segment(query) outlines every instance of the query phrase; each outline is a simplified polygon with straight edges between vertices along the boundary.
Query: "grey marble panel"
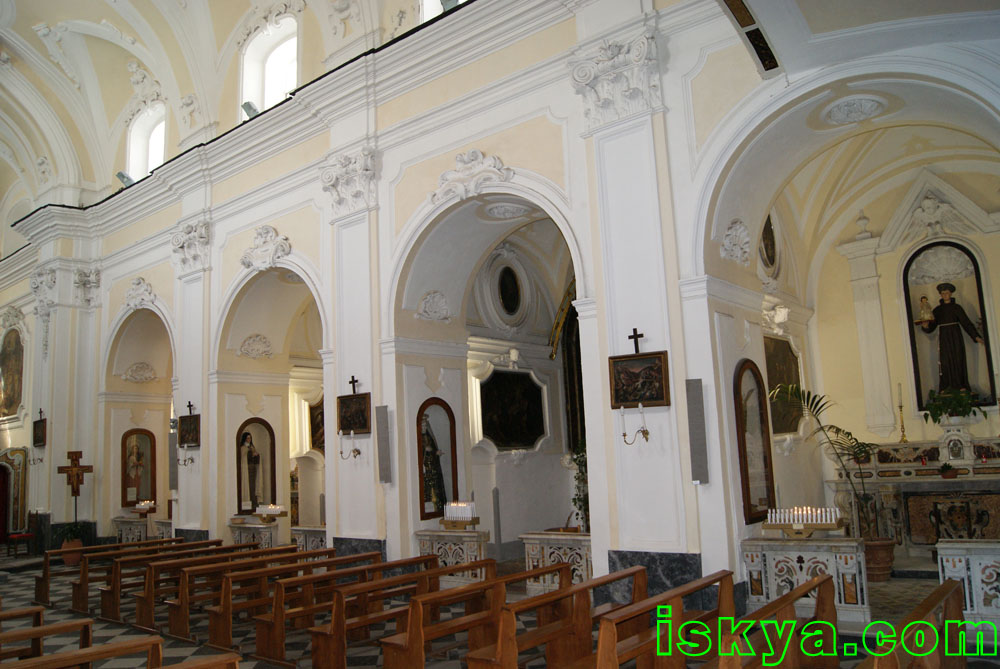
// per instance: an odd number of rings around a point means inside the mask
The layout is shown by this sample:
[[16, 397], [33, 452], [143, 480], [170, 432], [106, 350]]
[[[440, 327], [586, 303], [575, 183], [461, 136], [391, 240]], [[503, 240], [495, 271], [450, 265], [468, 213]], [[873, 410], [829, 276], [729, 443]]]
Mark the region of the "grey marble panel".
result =
[[[613, 550], [608, 552], [609, 558], [609, 568], [612, 573], [636, 565], [645, 566], [647, 571], [648, 591], [650, 595], [657, 594], [702, 577], [701, 554], [684, 554]], [[622, 602], [629, 600], [631, 594], [627, 583], [614, 584], [608, 588], [602, 588], [595, 592], [595, 599], [599, 604], [611, 600]], [[703, 608], [701, 597], [696, 600], [685, 604], [698, 608]], [[610, 592], [601, 592], [601, 590], [610, 590]]]
[[35, 555], [40, 555], [51, 546], [53, 541], [51, 523], [51, 513], [38, 513], [33, 516], [34, 520], [34, 525], [28, 529], [35, 535], [31, 541], [31, 553]]
[[333, 546], [338, 556], [350, 555], [359, 553], [377, 551], [381, 553], [383, 561], [386, 559], [386, 542], [382, 540], [341, 537], [333, 537]]
[[209, 530], [197, 529], [192, 529], [174, 528], [174, 536], [177, 538], [183, 538], [187, 542], [209, 540]]
[[748, 607], [748, 598], [749, 592], [748, 587], [749, 583], [745, 581], [734, 584], [734, 593], [735, 617], [740, 618], [746, 615]]

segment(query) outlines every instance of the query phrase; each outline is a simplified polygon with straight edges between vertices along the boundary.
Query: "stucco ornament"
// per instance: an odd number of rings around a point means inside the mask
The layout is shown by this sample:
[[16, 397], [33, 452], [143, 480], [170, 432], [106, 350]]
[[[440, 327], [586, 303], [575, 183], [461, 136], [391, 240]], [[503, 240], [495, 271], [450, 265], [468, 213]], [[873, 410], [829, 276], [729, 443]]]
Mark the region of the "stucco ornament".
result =
[[134, 93], [129, 103], [129, 110], [126, 119], [126, 126], [136, 116], [146, 110], [154, 103], [164, 101], [160, 83], [139, 65], [138, 61], [132, 60], [127, 63], [129, 77]]
[[479, 149], [472, 149], [465, 153], [456, 155], [456, 169], [446, 171], [440, 176], [438, 188], [432, 196], [432, 203], [437, 204], [452, 197], [456, 197], [461, 200], [478, 194], [483, 191], [485, 184], [507, 182], [514, 178], [514, 171], [504, 166], [500, 158], [496, 156], [485, 156]]
[[255, 236], [251, 247], [242, 254], [240, 262], [243, 267], [259, 271], [265, 270], [274, 266], [278, 260], [290, 254], [291, 246], [287, 236], [280, 235], [274, 227], [267, 225], [262, 225], [255, 229]]
[[348, 24], [353, 23], [353, 29], [357, 30], [360, 25], [361, 19], [361, 5], [360, 0], [329, 0], [328, 5], [329, 9], [328, 16], [332, 32], [334, 36], [344, 36], [348, 31]]
[[305, 0], [278, 0], [280, 1], [260, 3], [252, 9], [239, 32], [236, 42], [237, 49], [242, 49], [243, 45], [253, 36], [260, 31], [264, 30], [269, 26], [276, 26], [282, 16], [294, 13], [300, 14], [305, 8], [306, 4]]
[[250, 359], [272, 358], [272, 345], [269, 339], [263, 334], [252, 334], [244, 339], [237, 353], [238, 356], [252, 358]]
[[40, 156], [36, 162], [36, 166], [39, 183], [43, 185], [48, 183], [52, 180], [53, 174], [52, 167], [48, 157], [46, 156]]
[[925, 228], [928, 235], [933, 236], [944, 235], [946, 226], [957, 232], [970, 232], [974, 230], [955, 209], [951, 204], [942, 200], [932, 192], [927, 191], [914, 211], [910, 214], [910, 226]]
[[789, 308], [779, 303], [770, 308], [766, 308], [766, 305], [762, 310], [762, 318], [761, 325], [766, 332], [777, 335], [783, 335], [785, 331], [784, 325], [788, 320], [790, 312]]
[[69, 30], [66, 26], [61, 24], [51, 27], [44, 23], [39, 23], [32, 27], [49, 52], [50, 59], [60, 67], [76, 88], [80, 88], [79, 77], [73, 64], [62, 48], [62, 36]]
[[414, 317], [423, 320], [435, 321], [449, 323], [452, 319], [453, 315], [450, 311], [448, 303], [444, 294], [434, 289], [423, 296]]
[[375, 189], [376, 163], [376, 153], [372, 147], [366, 146], [353, 154], [343, 154], [334, 158], [332, 164], [322, 169], [320, 175], [323, 190], [331, 195], [333, 211], [337, 215], [348, 214], [374, 206], [376, 200]]
[[157, 380], [155, 369], [147, 362], [141, 361], [132, 364], [121, 377], [123, 380], [134, 383], [147, 383]]
[[10, 328], [22, 324], [24, 320], [24, 314], [22, 310], [15, 306], [11, 305], [5, 308], [0, 314], [0, 328], [5, 331]]
[[97, 269], [89, 270], [77, 270], [74, 275], [73, 285], [76, 289], [78, 302], [80, 306], [87, 307], [95, 306], [98, 301], [98, 290], [100, 286], [101, 278], [101, 272]]
[[55, 269], [39, 269], [32, 276], [29, 282], [30, 289], [35, 299], [35, 313], [42, 325], [41, 333], [42, 353], [43, 360], [47, 359], [48, 351], [48, 336], [52, 310], [56, 305], [57, 285], [57, 275]]
[[518, 204], [503, 202], [487, 205], [485, 209], [488, 216], [498, 220], [510, 220], [520, 218], [525, 216], [531, 211], [529, 207]]
[[606, 124], [657, 108], [662, 104], [656, 46], [653, 27], [645, 26], [641, 34], [624, 41], [605, 40], [595, 51], [581, 53], [582, 58], [571, 61], [572, 83], [577, 93], [583, 97], [588, 130], [593, 130]]
[[911, 266], [909, 272], [909, 282], [914, 285], [935, 285], [942, 282], [951, 282], [974, 276], [975, 270], [971, 260], [963, 253], [954, 247], [946, 246], [935, 246], [920, 253]]
[[155, 299], [153, 288], [143, 277], [136, 277], [131, 281], [131, 285], [126, 293], [125, 300], [126, 308], [131, 311], [149, 307], [154, 303]]
[[183, 271], [188, 270], [203, 269], [207, 267], [210, 249], [210, 222], [203, 220], [196, 223], [182, 223], [176, 232], [171, 236], [172, 257], [176, 266]]
[[842, 99], [837, 101], [825, 109], [823, 116], [827, 122], [833, 125], [843, 126], [861, 122], [882, 114], [886, 108], [886, 101], [873, 96], [858, 95]]
[[745, 266], [749, 266], [750, 250], [750, 237], [749, 232], [745, 224], [739, 219], [732, 220], [724, 234], [720, 251], [721, 257], [738, 263]]

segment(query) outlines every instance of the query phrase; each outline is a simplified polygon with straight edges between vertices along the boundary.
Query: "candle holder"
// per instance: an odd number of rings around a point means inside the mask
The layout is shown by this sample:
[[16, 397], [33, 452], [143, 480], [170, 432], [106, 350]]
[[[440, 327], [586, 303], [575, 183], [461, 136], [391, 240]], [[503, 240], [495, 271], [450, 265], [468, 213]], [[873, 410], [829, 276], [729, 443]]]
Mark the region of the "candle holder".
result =
[[906, 436], [903, 409], [903, 405], [901, 401], [898, 406], [900, 418], [900, 425], [901, 437], [898, 443], [908, 443], [908, 440]]
[[766, 522], [762, 523], [762, 529], [766, 530], [771, 529], [781, 530], [787, 538], [804, 539], [811, 537], [814, 532], [818, 530], [834, 531], [846, 527], [845, 519], [841, 518], [835, 522], [823, 523], [814, 522], [798, 523], [770, 523]]
[[148, 514], [155, 511], [156, 507], [155, 503], [151, 500], [143, 500], [136, 503], [132, 510], [142, 519], [147, 518]]
[[269, 505], [271, 504], [258, 506], [254, 514], [263, 524], [270, 524], [276, 522], [277, 518], [288, 516], [287, 510], [283, 507], [279, 505]]
[[627, 431], [625, 428], [624, 406], [620, 408], [621, 413], [623, 430], [622, 434], [623, 440], [626, 445], [631, 445], [635, 444], [640, 434], [646, 442], [648, 442], [650, 433], [645, 423], [643, 408], [642, 403], [638, 403], [638, 407], [642, 424], [636, 431], [630, 441], [627, 436]]

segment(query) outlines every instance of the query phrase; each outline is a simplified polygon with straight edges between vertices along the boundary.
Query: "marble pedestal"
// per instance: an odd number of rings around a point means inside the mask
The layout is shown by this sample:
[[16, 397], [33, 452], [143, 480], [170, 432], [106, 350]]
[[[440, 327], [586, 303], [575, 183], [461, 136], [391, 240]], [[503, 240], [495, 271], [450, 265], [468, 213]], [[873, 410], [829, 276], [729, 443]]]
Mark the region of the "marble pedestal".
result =
[[264, 523], [257, 521], [258, 522], [229, 523], [229, 527], [232, 533], [234, 543], [238, 544], [256, 542], [258, 543], [260, 548], [269, 548], [278, 545], [278, 523]]
[[[519, 537], [524, 544], [525, 550], [525, 569], [530, 570], [560, 562], [568, 562], [571, 566], [573, 583], [579, 583], [593, 577], [591, 542], [589, 533], [576, 533], [543, 531], [523, 534]], [[531, 596], [555, 590], [558, 586], [558, 575], [552, 574], [527, 583], [527, 594]]]
[[326, 548], [326, 528], [323, 526], [294, 526], [290, 529], [293, 542], [296, 543], [299, 551]]
[[[489, 540], [489, 532], [473, 530], [445, 530], [419, 530], [414, 533], [418, 539], [421, 555], [438, 555], [440, 566], [450, 566], [486, 558], [486, 545]], [[468, 574], [440, 578], [442, 587], [455, 587], [481, 580], [478, 574]]]
[[1000, 542], [984, 540], [942, 540], [937, 543], [939, 574], [941, 583], [950, 578], [962, 582], [964, 594], [964, 611], [965, 619], [973, 622], [988, 621], [1000, 627], [1000, 589], [997, 584], [1000, 579]]
[[169, 519], [153, 519], [153, 524], [156, 536], [153, 538], [164, 539], [173, 538], [173, 521]]
[[141, 541], [149, 539], [147, 518], [142, 518], [126, 516], [119, 516], [112, 519], [116, 532], [119, 543], [123, 543]]

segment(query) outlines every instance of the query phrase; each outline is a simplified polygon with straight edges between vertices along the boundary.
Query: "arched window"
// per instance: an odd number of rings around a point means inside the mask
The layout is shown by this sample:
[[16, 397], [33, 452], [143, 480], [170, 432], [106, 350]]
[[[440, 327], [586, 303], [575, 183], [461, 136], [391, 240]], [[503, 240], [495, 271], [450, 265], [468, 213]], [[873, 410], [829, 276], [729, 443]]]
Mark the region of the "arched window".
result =
[[128, 136], [128, 149], [127, 172], [134, 179], [138, 180], [150, 173], [156, 167], [163, 163], [165, 154], [165, 132], [166, 106], [161, 102], [152, 103], [143, 111], [135, 116], [130, 125]]
[[281, 101], [297, 84], [297, 23], [292, 17], [284, 17], [278, 21], [277, 25], [269, 25], [267, 29], [261, 32], [248, 43], [243, 56], [242, 93], [240, 103], [251, 102], [262, 111]]

